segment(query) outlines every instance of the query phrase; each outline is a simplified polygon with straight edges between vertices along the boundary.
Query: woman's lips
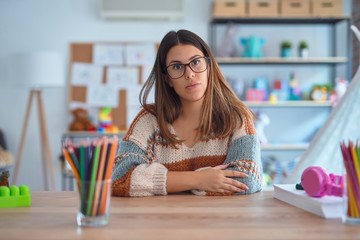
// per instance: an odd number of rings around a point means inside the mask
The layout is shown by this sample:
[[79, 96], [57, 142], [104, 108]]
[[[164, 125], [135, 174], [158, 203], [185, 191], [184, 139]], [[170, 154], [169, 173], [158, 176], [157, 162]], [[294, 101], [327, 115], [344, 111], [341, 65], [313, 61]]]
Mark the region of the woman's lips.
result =
[[193, 88], [199, 85], [199, 83], [193, 83], [188, 85], [187, 84], [186, 88], [189, 89]]

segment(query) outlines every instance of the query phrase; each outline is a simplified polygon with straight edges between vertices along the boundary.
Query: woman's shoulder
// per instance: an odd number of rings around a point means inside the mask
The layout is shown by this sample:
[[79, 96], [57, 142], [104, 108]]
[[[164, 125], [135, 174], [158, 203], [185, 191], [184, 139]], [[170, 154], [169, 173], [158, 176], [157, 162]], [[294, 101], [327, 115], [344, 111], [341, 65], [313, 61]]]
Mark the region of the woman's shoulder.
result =
[[158, 129], [158, 125], [157, 120], [154, 114], [143, 108], [138, 112], [138, 113], [131, 124], [130, 125], [126, 134], [123, 139], [125, 139], [129, 138], [129, 136], [137, 132], [144, 133], [149, 131], [149, 129], [152, 133], [155, 129]]

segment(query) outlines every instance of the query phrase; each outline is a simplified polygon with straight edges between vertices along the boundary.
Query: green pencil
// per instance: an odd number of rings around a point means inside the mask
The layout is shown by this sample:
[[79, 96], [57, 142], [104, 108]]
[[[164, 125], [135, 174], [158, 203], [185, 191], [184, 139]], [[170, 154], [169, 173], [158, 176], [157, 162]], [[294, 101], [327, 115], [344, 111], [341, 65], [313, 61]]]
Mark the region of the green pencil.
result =
[[98, 165], [99, 159], [100, 145], [97, 143], [95, 143], [95, 149], [94, 147], [92, 166], [90, 180], [89, 192], [88, 199], [88, 203], [86, 213], [87, 213], [86, 215], [90, 216], [91, 214], [93, 198], [94, 190], [96, 179]]
[[84, 146], [85, 145], [81, 144], [79, 146], [80, 166], [79, 173], [80, 171], [80, 185], [79, 183], [80, 188], [79, 191], [80, 189], [81, 207], [81, 211], [84, 215], [86, 211], [85, 204], [85, 198], [86, 200], [85, 193], [85, 164], [84, 166], [85, 162], [84, 155], [85, 155], [84, 150]]

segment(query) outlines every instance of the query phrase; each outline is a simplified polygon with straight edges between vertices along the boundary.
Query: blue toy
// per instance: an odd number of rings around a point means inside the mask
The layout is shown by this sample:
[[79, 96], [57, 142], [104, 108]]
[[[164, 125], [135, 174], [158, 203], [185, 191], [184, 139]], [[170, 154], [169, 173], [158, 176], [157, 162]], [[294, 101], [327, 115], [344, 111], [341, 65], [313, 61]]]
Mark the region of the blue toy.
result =
[[254, 36], [251, 36], [247, 38], [241, 38], [241, 44], [244, 45], [245, 49], [245, 50], [242, 55], [242, 57], [253, 58], [259, 58], [263, 56], [261, 51], [261, 47], [264, 45], [265, 41], [263, 38], [258, 37]]

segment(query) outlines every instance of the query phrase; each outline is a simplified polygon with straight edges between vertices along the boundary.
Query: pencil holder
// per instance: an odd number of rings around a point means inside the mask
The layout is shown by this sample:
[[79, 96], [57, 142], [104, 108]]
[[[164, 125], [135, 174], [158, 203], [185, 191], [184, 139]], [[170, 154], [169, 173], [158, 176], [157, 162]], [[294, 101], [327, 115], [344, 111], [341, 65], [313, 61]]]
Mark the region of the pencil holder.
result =
[[360, 156], [360, 149], [359, 145], [355, 145], [350, 141], [347, 147], [344, 143], [340, 144], [344, 162], [343, 167], [343, 213], [342, 222], [349, 224], [360, 224], [360, 162], [359, 164]]
[[77, 185], [79, 194], [79, 206], [77, 216], [77, 225], [81, 227], [98, 227], [107, 225], [109, 221], [109, 213], [111, 185], [111, 180], [93, 181], [77, 181]]
[[359, 193], [359, 189], [355, 189], [355, 186], [351, 183], [350, 174], [346, 174], [346, 169], [344, 169], [343, 182], [344, 180], [343, 187], [344, 185], [343, 194], [343, 215], [342, 220], [344, 223], [353, 224], [360, 224], [360, 213], [359, 208], [360, 204], [359, 200], [355, 197]]

